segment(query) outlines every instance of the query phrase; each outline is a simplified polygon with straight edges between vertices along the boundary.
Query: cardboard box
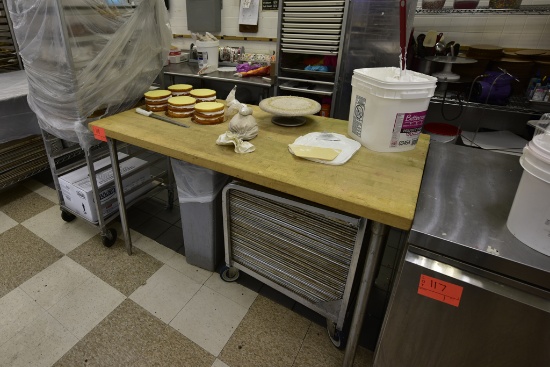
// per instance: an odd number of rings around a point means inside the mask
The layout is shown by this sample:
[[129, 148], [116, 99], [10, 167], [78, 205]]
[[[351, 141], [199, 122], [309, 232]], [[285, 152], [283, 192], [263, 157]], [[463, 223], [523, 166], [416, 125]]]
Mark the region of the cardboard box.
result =
[[[88, 173], [88, 167], [85, 166], [79, 169], [59, 177], [59, 182], [66, 207], [77, 213], [82, 217], [92, 222], [97, 223], [98, 219], [92, 192], [92, 187]], [[114, 180], [112, 167], [96, 175], [96, 178], [98, 187], [102, 187], [99, 194], [101, 202], [103, 206], [103, 217], [106, 217], [114, 212], [118, 211], [118, 200], [114, 200], [117, 196], [114, 184]], [[150, 174], [149, 167], [137, 173], [123, 179], [123, 187], [125, 192], [137, 186], [150, 178]], [[133, 171], [147, 163], [146, 161], [134, 157], [120, 163], [121, 175]], [[151, 188], [152, 182], [135, 191], [130, 194], [125, 196], [127, 202], [132, 200]], [[110, 156], [94, 162], [94, 167], [96, 171], [111, 164]], [[120, 160], [128, 155], [122, 153], [117, 153]]]

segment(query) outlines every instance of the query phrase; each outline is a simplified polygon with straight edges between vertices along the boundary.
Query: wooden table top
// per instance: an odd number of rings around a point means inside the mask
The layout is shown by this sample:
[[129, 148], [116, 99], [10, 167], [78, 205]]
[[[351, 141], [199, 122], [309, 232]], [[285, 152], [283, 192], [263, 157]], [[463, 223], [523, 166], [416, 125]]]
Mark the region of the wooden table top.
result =
[[90, 123], [90, 129], [94, 126], [104, 129], [107, 137], [115, 139], [232, 176], [236, 178], [286, 193], [339, 210], [398, 228], [407, 230], [411, 228], [429, 145], [429, 136], [421, 135], [416, 147], [411, 151], [395, 153], [380, 153], [369, 150], [362, 146], [348, 162], [340, 166], [332, 166], [298, 158], [290, 154], [287, 146], [297, 138], [310, 132], [331, 132], [347, 135], [347, 121], [317, 116], [307, 116], [306, 124], [299, 127], [282, 127], [271, 123], [272, 115], [263, 111], [256, 106], [252, 106], [259, 126], [259, 135], [250, 142], [257, 148], [253, 153], [236, 154], [233, 146], [221, 146], [214, 144], [217, 138], [228, 129], [229, 121], [216, 125], [197, 125], [188, 118], [177, 120], [191, 127], [184, 128], [138, 114], [133, 109]]

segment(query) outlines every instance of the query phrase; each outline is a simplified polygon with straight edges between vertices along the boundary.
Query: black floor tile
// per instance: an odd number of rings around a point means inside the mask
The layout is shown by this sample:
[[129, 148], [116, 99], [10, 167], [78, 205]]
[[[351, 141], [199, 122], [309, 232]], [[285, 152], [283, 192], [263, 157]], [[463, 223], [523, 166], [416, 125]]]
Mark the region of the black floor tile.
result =
[[134, 207], [131, 207], [127, 212], [127, 221], [128, 225], [131, 229], [138, 230], [138, 229], [141, 225], [142, 224], [153, 218], [153, 216], [142, 211]]
[[181, 228], [176, 227], [171, 225], [166, 231], [156, 238], [155, 237], [155, 241], [177, 252], [183, 245], [183, 234]]
[[150, 197], [148, 198], [143, 200], [136, 204], [135, 203], [135, 208], [136, 208], [148, 214], [155, 216], [166, 208], [166, 203], [159, 200], [154, 197]]
[[179, 206], [174, 205], [171, 209], [169, 208], [165, 208], [159, 212], [155, 213], [155, 215], [154, 216], [158, 218], [171, 224], [175, 224], [176, 222], [181, 221], [180, 211]]
[[155, 240], [172, 226], [168, 223], [163, 221], [157, 218], [151, 217], [150, 219], [133, 229], [146, 236]]
[[289, 297], [268, 286], [268, 285], [263, 284], [259, 292], [259, 294], [290, 309], [294, 308], [295, 301]]

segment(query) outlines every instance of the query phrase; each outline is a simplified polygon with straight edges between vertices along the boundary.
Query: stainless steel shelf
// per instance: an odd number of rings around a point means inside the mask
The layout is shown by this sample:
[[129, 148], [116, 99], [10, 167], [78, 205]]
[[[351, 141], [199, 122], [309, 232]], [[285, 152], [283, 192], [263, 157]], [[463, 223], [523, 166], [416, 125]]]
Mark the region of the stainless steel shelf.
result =
[[550, 5], [533, 5], [531, 6], [521, 6], [520, 9], [492, 9], [484, 7], [480, 8], [472, 9], [455, 9], [447, 7], [440, 9], [436, 10], [428, 9], [416, 9], [416, 14], [428, 15], [451, 14], [455, 15], [458, 14], [465, 14], [469, 15], [476, 14], [482, 14], [486, 15], [491, 14], [507, 14], [514, 15], [512, 14], [523, 15], [545, 15], [550, 14]]
[[440, 104], [444, 103], [444, 104], [456, 106], [463, 106], [495, 111], [524, 114], [535, 115], [542, 115], [542, 112], [533, 107], [526, 98], [518, 96], [512, 96], [510, 99], [508, 104], [504, 106], [487, 104], [467, 101], [460, 99], [453, 95], [444, 96], [442, 92], [437, 92], [431, 99], [431, 103]]

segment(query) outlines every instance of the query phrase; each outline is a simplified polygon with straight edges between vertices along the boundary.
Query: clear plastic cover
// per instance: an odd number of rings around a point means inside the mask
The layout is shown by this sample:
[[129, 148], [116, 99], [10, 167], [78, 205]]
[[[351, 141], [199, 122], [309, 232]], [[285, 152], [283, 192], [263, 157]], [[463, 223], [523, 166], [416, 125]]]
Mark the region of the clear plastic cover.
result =
[[162, 69], [169, 53], [171, 33], [167, 12], [163, 0], [149, 0], [135, 1], [135, 6], [124, 5], [125, 1], [97, 0], [8, 0], [8, 7], [27, 76], [29, 85], [28, 103], [37, 116], [41, 128], [60, 138], [77, 143], [86, 149], [96, 142], [87, 126], [89, 122], [133, 107], [148, 89]]
[[229, 176], [203, 167], [197, 166], [187, 162], [174, 159], [170, 159], [178, 191], [178, 198], [180, 203], [186, 203], [190, 202], [199, 203], [207, 203], [213, 201], [216, 196], [230, 180]]

